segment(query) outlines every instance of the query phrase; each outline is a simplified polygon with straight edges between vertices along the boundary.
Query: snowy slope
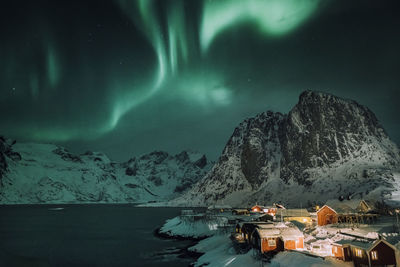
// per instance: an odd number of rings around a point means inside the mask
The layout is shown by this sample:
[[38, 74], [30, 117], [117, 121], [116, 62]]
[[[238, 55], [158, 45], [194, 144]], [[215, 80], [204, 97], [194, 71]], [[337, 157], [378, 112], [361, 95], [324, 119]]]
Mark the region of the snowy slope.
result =
[[290, 206], [307, 206], [314, 203], [324, 203], [326, 200], [348, 195], [366, 198], [383, 199], [389, 202], [400, 201], [400, 155], [398, 147], [389, 138], [373, 113], [367, 108], [353, 101], [320, 92], [306, 91], [301, 94], [295, 107], [286, 115], [269, 111], [260, 114], [241, 123], [234, 131], [217, 163], [208, 174], [183, 196], [171, 202], [171, 205], [208, 205], [214, 203], [221, 203], [239, 206], [257, 202], [266, 204], [279, 201]]
[[49, 144], [17, 143], [12, 146], [9, 140], [0, 139], [0, 203], [97, 203], [141, 202], [167, 200], [177, 196], [189, 188], [197, 181], [210, 169], [210, 165], [204, 155], [185, 151], [177, 155], [173, 156], [165, 152], [155, 152], [131, 159], [127, 162], [121, 163], [112, 162], [106, 155], [96, 152], [87, 152], [82, 155], [73, 155], [64, 148]]

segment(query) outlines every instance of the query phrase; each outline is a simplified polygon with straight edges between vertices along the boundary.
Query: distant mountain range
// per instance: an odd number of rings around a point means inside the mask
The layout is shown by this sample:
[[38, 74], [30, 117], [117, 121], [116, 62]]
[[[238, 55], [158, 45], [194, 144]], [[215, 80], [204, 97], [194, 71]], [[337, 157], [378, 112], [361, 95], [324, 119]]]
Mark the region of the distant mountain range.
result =
[[14, 144], [9, 140], [0, 137], [0, 203], [7, 204], [36, 203], [136, 203], [168, 200], [178, 196], [187, 190], [196, 182], [205, 175], [212, 165], [203, 154], [185, 151], [173, 156], [165, 152], [156, 151], [128, 161], [123, 163], [112, 162], [106, 155], [96, 152], [87, 152], [81, 155], [75, 155], [70, 153], [64, 148], [49, 144], [19, 143]]
[[198, 205], [202, 206], [215, 203], [221, 203], [239, 206], [246, 204], [281, 202], [290, 206], [306, 206], [316, 203], [323, 203], [330, 198], [347, 197], [359, 197], [396, 202], [400, 200], [400, 154], [397, 145], [391, 141], [373, 113], [367, 108], [354, 101], [340, 98], [329, 94], [305, 90], [299, 97], [299, 101], [288, 114], [284, 114], [268, 111], [243, 121], [234, 131], [217, 162], [210, 172], [189, 191], [171, 203], [171, 205]]
[[373, 113], [367, 108], [354, 101], [315, 91], [305, 91], [299, 96], [299, 101], [288, 114], [267, 111], [245, 120], [236, 127], [214, 167], [203, 154], [185, 151], [173, 156], [165, 152], [153, 152], [123, 163], [113, 162], [102, 153], [90, 152], [80, 155], [71, 154], [64, 148], [49, 144], [15, 143], [0, 137], [0, 203], [88, 203], [161, 202], [168, 205], [185, 206], [202, 206], [219, 203], [240, 206], [256, 203], [265, 204], [279, 202], [289, 206], [307, 206], [343, 196], [380, 200], [393, 204], [400, 204], [400, 153], [396, 144], [391, 141]]

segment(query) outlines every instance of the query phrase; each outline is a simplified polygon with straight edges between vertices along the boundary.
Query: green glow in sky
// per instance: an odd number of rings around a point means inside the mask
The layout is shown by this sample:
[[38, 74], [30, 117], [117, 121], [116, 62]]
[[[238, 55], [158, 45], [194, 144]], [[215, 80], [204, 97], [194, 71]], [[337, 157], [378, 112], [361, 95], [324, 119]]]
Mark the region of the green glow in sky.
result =
[[[110, 121], [105, 129], [112, 130], [118, 123], [121, 117], [131, 109], [149, 99], [163, 88], [166, 81], [180, 73], [193, 58], [193, 40], [189, 40], [188, 32], [194, 32], [200, 36], [191, 39], [201, 40], [200, 46], [204, 53], [214, 39], [225, 30], [238, 24], [250, 21], [256, 24], [264, 34], [282, 35], [289, 32], [298, 26], [308, 18], [316, 8], [319, 0], [229, 0], [207, 1], [202, 2], [204, 6], [199, 29], [188, 29], [186, 26], [184, 4], [182, 0], [169, 1], [165, 21], [161, 21], [156, 8], [156, 2], [152, 0], [139, 0], [135, 1], [119, 0], [119, 6], [142, 31], [152, 46], [157, 58], [158, 66], [153, 83], [143, 86], [149, 88], [139, 95], [133, 87], [127, 95], [116, 97]], [[192, 85], [180, 80], [175, 87], [179, 87], [187, 83], [187, 91], [184, 95], [190, 95], [191, 99], [201, 102], [212, 99], [211, 103], [223, 105], [229, 103], [229, 90], [222, 88], [216, 89], [212, 87], [208, 88], [196, 80]], [[125, 89], [130, 85], [124, 85]], [[165, 31], [163, 26], [165, 23]]]
[[53, 47], [49, 46], [47, 53], [47, 74], [49, 85], [53, 88], [56, 86], [60, 78], [60, 65], [57, 59], [55, 50]]
[[399, 0], [378, 1], [286, 0], [107, 0], [84, 1], [3, 1], [1, 17], [0, 68], [0, 135], [23, 141], [53, 142], [83, 150], [94, 149], [112, 153], [122, 158], [159, 149], [174, 152], [189, 148], [216, 155], [220, 153], [233, 128], [242, 120], [263, 111], [270, 110], [287, 113], [297, 101], [298, 94], [305, 89], [319, 90], [359, 101], [372, 109], [396, 141], [400, 143], [400, 129], [398, 121], [399, 78], [398, 80], [400, 38], [398, 34], [399, 17], [393, 11], [398, 10]]
[[[117, 101], [114, 104], [110, 121], [108, 126], [104, 127], [105, 131], [112, 130], [118, 123], [121, 117], [131, 109], [149, 99], [159, 91], [163, 87], [164, 81], [178, 72], [180, 62], [188, 62], [188, 43], [186, 35], [185, 22], [185, 18], [182, 0], [173, 1], [168, 10], [166, 22], [167, 26], [167, 32], [165, 35], [161, 28], [161, 22], [158, 18], [154, 1], [150, 0], [139, 0], [135, 1], [123, 0], [119, 0], [119, 4], [121, 8], [142, 31], [146, 36], [153, 48], [156, 54], [158, 63], [158, 69], [155, 75], [154, 82], [151, 82], [147, 85], [141, 86], [149, 88], [139, 94], [132, 88], [127, 95], [116, 97]], [[126, 88], [130, 85], [122, 85]]]
[[[242, 23], [252, 23], [259, 28], [261, 33], [278, 36], [288, 33], [307, 19], [315, 11], [319, 0], [224, 0], [212, 1], [208, 0], [200, 1], [201, 13], [199, 17], [200, 21], [194, 24], [187, 24], [188, 20], [193, 19], [186, 13], [184, 0], [174, 0], [168, 1], [164, 9], [159, 10], [160, 1], [150, 0], [115, 0], [121, 10], [137, 28], [141, 30], [155, 54], [156, 66], [152, 75], [147, 82], [135, 83], [134, 77], [130, 80], [109, 79], [106, 86], [110, 92], [108, 113], [104, 115], [104, 123], [92, 125], [89, 130], [77, 125], [75, 129], [67, 129], [56, 131], [49, 131], [44, 128], [32, 130], [32, 134], [35, 138], [59, 141], [72, 139], [81, 135], [81, 131], [90, 132], [90, 136], [100, 136], [115, 129], [122, 117], [130, 111], [166, 90], [172, 94], [180, 97], [186, 101], [207, 108], [230, 105], [233, 97], [231, 89], [225, 85], [224, 78], [221, 71], [214, 69], [212, 73], [208, 69], [205, 74], [198, 66], [202, 64], [202, 58], [198, 57], [200, 50], [205, 53], [215, 38], [226, 30]], [[54, 90], [61, 81], [61, 63], [57, 48], [48, 42], [46, 53], [46, 87]], [[33, 99], [38, 98], [42, 89], [43, 84], [34, 71], [29, 78], [30, 91]], [[190, 68], [197, 64], [197, 69]], [[200, 25], [194, 29], [193, 25]]]
[[276, 36], [286, 34], [297, 27], [313, 14], [318, 5], [319, 0], [232, 0], [219, 0], [217, 1], [205, 1], [200, 32], [201, 47], [203, 51], [206, 51], [216, 37], [225, 30], [240, 23], [250, 22], [256, 24], [262, 33]]

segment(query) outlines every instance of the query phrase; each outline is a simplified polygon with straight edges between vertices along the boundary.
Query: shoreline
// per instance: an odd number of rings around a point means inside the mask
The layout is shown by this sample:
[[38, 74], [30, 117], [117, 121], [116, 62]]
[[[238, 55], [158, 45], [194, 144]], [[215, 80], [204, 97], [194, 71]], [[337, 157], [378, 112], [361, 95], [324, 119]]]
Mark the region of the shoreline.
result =
[[189, 266], [193, 266], [200, 257], [206, 253], [202, 253], [189, 250], [189, 248], [190, 248], [196, 245], [202, 240], [203, 240], [209, 237], [207, 236], [197, 238], [193, 237], [186, 237], [179, 235], [169, 235], [165, 233], [161, 233], [160, 231], [161, 227], [157, 228], [153, 230], [153, 235], [158, 238], [160, 239], [167, 240], [190, 241], [191, 243], [183, 248], [178, 250], [180, 251], [176, 253], [178, 258], [190, 258], [194, 260]]

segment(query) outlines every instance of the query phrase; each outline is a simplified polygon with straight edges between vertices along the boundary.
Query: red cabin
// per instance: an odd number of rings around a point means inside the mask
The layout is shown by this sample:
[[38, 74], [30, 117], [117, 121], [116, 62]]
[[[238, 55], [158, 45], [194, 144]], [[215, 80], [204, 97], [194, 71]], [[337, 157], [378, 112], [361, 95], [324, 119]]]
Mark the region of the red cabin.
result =
[[263, 207], [258, 205], [256, 205], [251, 208], [251, 212], [258, 212], [259, 213], [263, 211]]
[[317, 211], [317, 222], [319, 226], [323, 226], [324, 225], [337, 223], [338, 219], [336, 211], [330, 207], [326, 205], [325, 204], [322, 208]]

